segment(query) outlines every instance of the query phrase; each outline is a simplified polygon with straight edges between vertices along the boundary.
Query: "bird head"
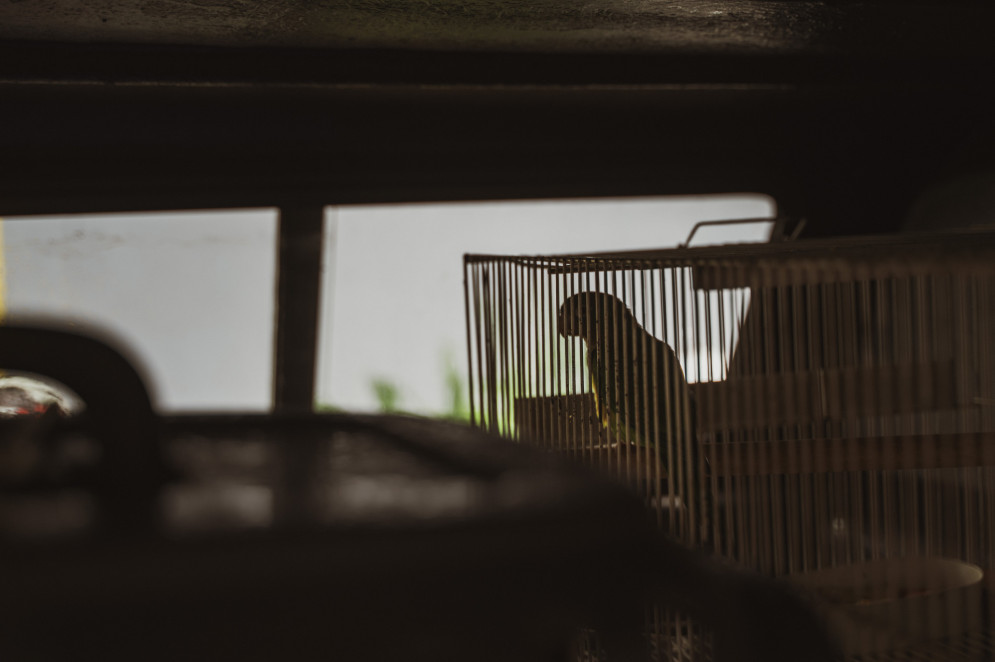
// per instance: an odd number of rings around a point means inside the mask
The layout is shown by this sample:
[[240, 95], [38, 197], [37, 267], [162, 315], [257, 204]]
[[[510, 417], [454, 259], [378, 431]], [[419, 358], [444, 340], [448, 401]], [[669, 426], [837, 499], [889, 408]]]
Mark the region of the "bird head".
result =
[[599, 292], [579, 292], [567, 298], [560, 307], [557, 320], [557, 329], [560, 335], [565, 337], [578, 336], [586, 339], [597, 337], [598, 329], [601, 322], [611, 324], [613, 319], [619, 321], [627, 316], [631, 317], [631, 313], [622, 301], [610, 294]]

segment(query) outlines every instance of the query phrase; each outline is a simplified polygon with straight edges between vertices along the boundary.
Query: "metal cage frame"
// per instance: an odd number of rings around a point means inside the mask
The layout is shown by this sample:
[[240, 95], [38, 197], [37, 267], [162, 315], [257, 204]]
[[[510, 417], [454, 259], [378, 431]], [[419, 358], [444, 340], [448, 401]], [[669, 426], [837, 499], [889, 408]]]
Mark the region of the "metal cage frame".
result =
[[[643, 496], [650, 517], [671, 536], [742, 566], [796, 583], [820, 599], [848, 581], [839, 573], [893, 573], [908, 563], [900, 582], [936, 583], [949, 560], [988, 572], [995, 557], [995, 333], [995, 233], [961, 232], [559, 256], [465, 256], [467, 343], [474, 424], [570, 456], [623, 480]], [[893, 615], [905, 630], [887, 635], [834, 623], [850, 654], [927, 651], [949, 646], [991, 653], [990, 626], [982, 623], [982, 592], [977, 582], [964, 593], [945, 593], [945, 613]], [[647, 631], [661, 639], [672, 638], [681, 628], [665, 618]], [[590, 332], [564, 325], [578, 304]], [[908, 606], [893, 583], [877, 587], [897, 605]], [[680, 363], [674, 367], [664, 359], [671, 346]], [[832, 624], [838, 605], [824, 599]], [[690, 636], [687, 650], [705, 650]]]

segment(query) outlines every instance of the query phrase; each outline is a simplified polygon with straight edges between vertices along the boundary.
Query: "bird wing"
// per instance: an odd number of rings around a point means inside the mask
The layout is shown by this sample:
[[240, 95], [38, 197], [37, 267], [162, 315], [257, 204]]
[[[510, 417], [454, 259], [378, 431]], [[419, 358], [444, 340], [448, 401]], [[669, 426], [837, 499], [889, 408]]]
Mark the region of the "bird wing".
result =
[[689, 391], [682, 367], [672, 348], [646, 331], [631, 313], [613, 298], [607, 305], [590, 311], [589, 321], [593, 321], [584, 334], [588, 371], [599, 420], [614, 439], [644, 445], [666, 445], [684, 437], [690, 423]]
[[643, 444], [648, 442], [645, 423], [646, 400], [644, 387], [645, 362], [635, 338], [645, 333], [632, 317], [625, 316], [617, 328], [610, 325], [598, 325], [606, 331], [598, 337], [588, 339], [588, 365], [600, 421], [616, 440]]

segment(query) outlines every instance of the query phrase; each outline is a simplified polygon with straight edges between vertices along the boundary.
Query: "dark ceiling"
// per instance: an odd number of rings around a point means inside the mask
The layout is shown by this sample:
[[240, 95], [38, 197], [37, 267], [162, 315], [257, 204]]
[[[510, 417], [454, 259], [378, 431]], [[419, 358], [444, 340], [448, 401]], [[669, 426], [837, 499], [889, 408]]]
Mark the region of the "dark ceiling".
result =
[[0, 6], [0, 38], [11, 39], [246, 47], [345, 48], [399, 48], [452, 50], [611, 52], [706, 52], [735, 54], [821, 52], [826, 54], [908, 56], [991, 53], [989, 23], [979, 19], [993, 16], [983, 3], [841, 2], [737, 0], [387, 0], [91, 0], [85, 3], [53, 0], [9, 0]]
[[785, 212], [808, 216], [813, 235], [896, 231], [918, 193], [932, 183], [995, 166], [990, 90], [995, 53], [993, 3], [944, 3], [603, 0], [588, 2], [493, 0], [357, 0], [337, 2], [218, 0], [98, 1], [6, 0], [0, 11], [0, 214], [186, 207], [758, 191], [773, 194]]

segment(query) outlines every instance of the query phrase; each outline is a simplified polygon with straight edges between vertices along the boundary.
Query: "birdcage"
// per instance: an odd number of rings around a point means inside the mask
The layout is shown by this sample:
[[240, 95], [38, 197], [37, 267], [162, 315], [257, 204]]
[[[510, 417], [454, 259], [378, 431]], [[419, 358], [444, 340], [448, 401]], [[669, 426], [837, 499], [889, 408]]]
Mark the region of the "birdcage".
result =
[[[625, 481], [643, 496], [650, 518], [684, 543], [790, 584], [809, 597], [848, 656], [882, 659], [989, 659], [994, 651], [988, 587], [995, 541], [995, 234], [970, 233], [801, 241], [602, 254], [547, 256], [465, 256], [465, 277], [472, 416], [475, 424], [574, 458]], [[708, 637], [678, 615], [650, 609], [645, 630], [656, 659], [709, 659]]]

